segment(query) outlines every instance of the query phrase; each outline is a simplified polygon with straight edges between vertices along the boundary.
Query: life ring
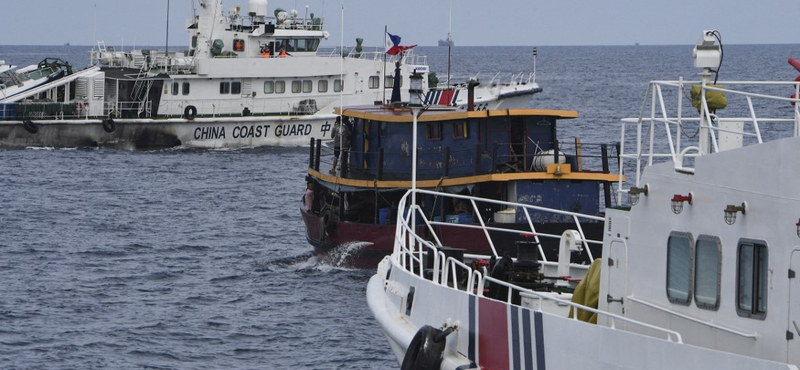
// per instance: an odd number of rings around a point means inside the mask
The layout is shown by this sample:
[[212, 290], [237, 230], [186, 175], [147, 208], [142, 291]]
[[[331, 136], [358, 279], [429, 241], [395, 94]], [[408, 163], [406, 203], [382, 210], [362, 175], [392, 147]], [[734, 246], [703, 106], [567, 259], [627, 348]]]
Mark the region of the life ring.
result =
[[80, 102], [76, 102], [75, 104], [76, 106], [76, 116], [80, 117], [81, 116], [83, 115], [84, 108], [84, 104]]
[[192, 105], [188, 105], [184, 110], [184, 118], [191, 120], [195, 119], [195, 118], [197, 114], [197, 109], [196, 107]]
[[35, 123], [28, 119], [24, 119], [26, 120], [23, 120], [23, 128], [27, 131], [32, 134], [36, 134], [38, 131], [38, 127]]
[[439, 369], [441, 364], [446, 343], [445, 338], [454, 330], [450, 328], [444, 331], [425, 325], [418, 330], [412, 340], [407, 349], [401, 366], [401, 370], [425, 369]]
[[115, 131], [116, 127], [114, 120], [110, 118], [109, 118], [102, 120], [102, 126], [105, 132], [110, 133], [114, 131]]

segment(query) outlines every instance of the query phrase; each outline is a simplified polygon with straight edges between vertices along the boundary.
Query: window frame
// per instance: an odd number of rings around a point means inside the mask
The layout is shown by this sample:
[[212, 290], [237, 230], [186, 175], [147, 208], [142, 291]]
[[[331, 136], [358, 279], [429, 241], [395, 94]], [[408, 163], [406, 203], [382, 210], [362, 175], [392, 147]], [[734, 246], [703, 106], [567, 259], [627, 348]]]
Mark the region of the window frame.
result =
[[313, 90], [313, 81], [311, 80], [302, 80], [302, 93], [311, 93]]
[[344, 80], [342, 79], [334, 79], [334, 92], [342, 92], [344, 89]]
[[230, 94], [231, 88], [230, 90], [231, 85], [230, 81], [223, 81], [221, 82], [220, 83], [220, 94], [223, 95]]
[[285, 81], [281, 80], [279, 81], [275, 81], [275, 93], [278, 94], [284, 94], [286, 90], [286, 86]]
[[442, 123], [440, 122], [425, 123], [425, 130], [426, 140], [431, 141], [441, 141], [443, 136], [442, 133]]
[[380, 87], [380, 76], [369, 76], [368, 81], [368, 88], [371, 89], [379, 89]]
[[182, 83], [182, 95], [184, 95], [185, 96], [190, 94], [190, 82], [187, 81]]
[[[754, 319], [765, 320], [767, 315], [768, 307], [769, 275], [769, 249], [766, 242], [761, 240], [745, 239], [740, 239], [737, 244], [736, 273], [736, 302], [735, 302], [737, 314], [741, 317], [745, 317]], [[742, 296], [742, 279], [744, 278], [742, 268], [743, 267], [742, 252], [746, 246], [751, 246], [753, 253], [752, 264], [749, 269], [750, 285], [750, 308], [743, 307]], [[763, 300], [762, 305], [759, 305], [759, 300]], [[763, 298], [759, 297], [763, 294]]]
[[242, 90], [242, 82], [240, 81], [232, 81], [231, 84], [231, 94], [236, 95], [237, 95], [241, 94]]
[[469, 138], [469, 133], [467, 124], [467, 120], [452, 121], [452, 136], [454, 140], [465, 140]]
[[[667, 250], [666, 263], [667, 261], [665, 288], [665, 292], [670, 303], [683, 305], [687, 306], [690, 305], [693, 297], [694, 277], [693, 279], [694, 261], [694, 241], [691, 233], [674, 231], [670, 235], [667, 241]], [[686, 246], [688, 246], [688, 259], [684, 268], [680, 270], [672, 266], [675, 261], [673, 254], [678, 252], [673, 252], [674, 248], [681, 246], [671, 242], [674, 239], [682, 239], [687, 241]], [[680, 275], [674, 276], [673, 273], [685, 273], [688, 280], [685, 287], [687, 291], [679, 293], [685, 293], [685, 298], [675, 296], [672, 292], [676, 290], [669, 282], [676, 280], [670, 278], [680, 278]], [[677, 258], [681, 256], [674, 256]]]
[[[275, 81], [264, 81], [263, 93], [266, 94], [274, 94], [275, 92]], [[268, 90], [267, 86], [271, 86], [270, 87]]]
[[[693, 296], [697, 307], [701, 309], [711, 310], [715, 311], [719, 309], [721, 297], [721, 280], [722, 258], [722, 245], [719, 237], [700, 234], [695, 242], [694, 259], [694, 292]], [[714, 286], [716, 291], [714, 303], [709, 303], [701, 300], [698, 296], [698, 284], [704, 282], [700, 275], [706, 276], [707, 269], [700, 269], [698, 263], [701, 259], [701, 242], [708, 242], [713, 243], [716, 248], [716, 270]]]
[[300, 80], [292, 80], [291, 87], [291, 92], [294, 94], [300, 93], [302, 90], [302, 81]]
[[171, 86], [172, 90], [171, 94], [174, 96], [178, 95], [179, 93], [179, 89], [180, 85], [179, 82], [175, 81], [173, 81]]
[[328, 80], [323, 79], [318, 81], [318, 92], [323, 93], [327, 93], [328, 89]]

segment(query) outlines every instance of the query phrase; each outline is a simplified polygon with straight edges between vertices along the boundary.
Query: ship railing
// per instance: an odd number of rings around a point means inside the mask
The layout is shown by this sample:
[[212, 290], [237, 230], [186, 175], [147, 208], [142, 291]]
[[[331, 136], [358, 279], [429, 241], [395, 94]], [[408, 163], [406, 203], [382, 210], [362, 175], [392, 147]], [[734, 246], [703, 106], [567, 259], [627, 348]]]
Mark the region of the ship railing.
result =
[[[470, 147], [455, 148], [448, 145], [419, 148], [418, 153], [418, 179], [433, 179], [494, 173], [545, 172], [547, 163], [568, 163], [572, 172], [586, 172], [609, 173], [617, 170], [619, 148], [617, 144], [586, 143], [575, 137], [572, 141], [545, 142], [526, 137], [513, 142], [494, 142], [487, 151], [481, 144]], [[338, 162], [344, 165], [339, 175], [345, 178], [373, 180], [389, 180], [408, 179], [411, 159], [407, 152], [380, 148], [367, 151], [353, 149], [352, 145], [349, 149], [341, 153], [348, 158], [340, 158]], [[315, 158], [315, 163], [332, 164], [334, 145], [321, 146], [319, 153], [311, 152], [309, 158]], [[559, 155], [558, 160], [554, 157], [557, 151]]]
[[152, 101], [149, 100], [145, 102], [139, 101], [111, 101], [105, 102], [103, 111], [104, 117], [117, 118], [152, 118]]
[[22, 100], [24, 101], [9, 103], [0, 103], [0, 120], [45, 120], [54, 119], [58, 120], [88, 118], [88, 106], [81, 102], [50, 102], [30, 101]]
[[[563, 236], [536, 232], [527, 210], [547, 211], [560, 214], [570, 214], [574, 219], [576, 229], [585, 248], [587, 243], [602, 243], [602, 241], [586, 239], [580, 226], [580, 219], [585, 219], [598, 221], [602, 218], [540, 207], [437, 192], [417, 189], [408, 191], [400, 202], [401, 209], [406, 209], [407, 203], [412, 211], [398, 216], [394, 248], [391, 258], [396, 265], [435, 284], [463, 291], [468, 294], [483, 298], [487, 283], [507, 288], [506, 298], [500, 300], [513, 305], [513, 297], [522, 293], [530, 297], [534, 297], [540, 301], [551, 301], [560, 306], [568, 306], [572, 308], [572, 319], [577, 320], [577, 311], [588, 311], [607, 318], [611, 329], [616, 328], [617, 322], [621, 322], [655, 331], [668, 340], [682, 344], [682, 336], [678, 332], [635, 320], [566, 300], [491, 277], [485, 267], [477, 269], [443, 252], [444, 247], [437, 238], [433, 226], [451, 224], [429, 221], [421, 212], [412, 212], [419, 207], [408, 203], [413, 200], [413, 195], [433, 195], [468, 200], [477, 211], [476, 202], [487, 202], [516, 207], [525, 209], [531, 234], [543, 238], [552, 238], [561, 240]], [[520, 233], [517, 229], [507, 230], [496, 227], [488, 227], [480, 222], [487, 238], [491, 238], [488, 231]], [[554, 267], [559, 262], [547, 261], [544, 253], [540, 248], [539, 252], [543, 265]], [[433, 235], [432, 241], [420, 235], [421, 228], [427, 230], [427, 235]], [[432, 272], [427, 268], [431, 253], [433, 255]], [[490, 256], [472, 255], [464, 255], [473, 258], [490, 258]], [[452, 224], [470, 228], [476, 228], [471, 225]], [[573, 266], [572, 268], [584, 268], [588, 270], [588, 266]], [[463, 278], [459, 277], [459, 270], [464, 274]], [[541, 311], [543, 306], [539, 304], [537, 310]]]
[[[443, 244], [434, 230], [434, 226], [443, 226], [481, 230], [494, 258], [500, 257], [496, 243], [491, 233], [522, 235], [536, 244], [539, 259], [545, 263], [550, 262], [542, 246], [542, 239], [558, 240], [562, 236], [545, 232], [536, 228], [543, 213], [551, 219], [558, 219], [565, 224], [569, 224], [579, 233], [582, 247], [590, 261], [594, 260], [590, 246], [602, 246], [602, 240], [587, 239], [583, 231], [588, 223], [604, 222], [602, 217], [532, 205], [481, 198], [465, 195], [419, 189], [408, 191], [400, 200], [398, 208], [404, 211], [396, 216], [398, 225], [394, 252], [412, 256], [415, 262], [408, 261], [410, 269], [422, 273], [422, 261], [427, 250], [431, 248], [441, 248]], [[445, 220], [429, 219], [418, 205], [411, 204], [414, 194], [419, 195], [433, 195], [445, 203], [449, 198], [466, 202], [470, 205], [469, 212], [474, 215], [475, 223], [452, 223]], [[489, 206], [498, 209], [514, 209], [515, 213], [523, 215], [523, 222], [527, 227], [522, 229], [505, 227], [500, 224], [487, 225], [487, 221], [481, 216]], [[425, 228], [431, 236], [431, 240], [424, 239], [412, 231], [418, 226]]]
[[[255, 116], [291, 116], [310, 115], [318, 112], [323, 105], [320, 100], [310, 99], [299, 101], [295, 98], [288, 99], [241, 99], [194, 101], [182, 100], [166, 101], [162, 99], [159, 109], [158, 115], [164, 117], [182, 117], [186, 108], [191, 105], [196, 108], [199, 116], [216, 118], [217, 117], [241, 117], [249, 114]], [[331, 125], [333, 116], [331, 115]]]
[[[764, 81], [720, 81], [715, 84], [680, 79], [676, 81], [653, 81], [649, 84], [637, 118], [621, 119], [620, 146], [621, 171], [618, 186], [618, 198], [630, 193], [630, 187], [644, 188], [641, 178], [645, 167], [664, 162], [672, 162], [676, 171], [690, 174], [694, 172], [694, 159], [700, 156], [762, 143], [776, 139], [798, 136], [800, 129], [800, 99], [789, 96], [800, 97], [800, 82]], [[701, 92], [693, 101], [690, 92], [693, 86]], [[721, 93], [725, 95], [725, 107], [719, 105]], [[629, 185], [622, 178], [623, 174], [628, 174]]]

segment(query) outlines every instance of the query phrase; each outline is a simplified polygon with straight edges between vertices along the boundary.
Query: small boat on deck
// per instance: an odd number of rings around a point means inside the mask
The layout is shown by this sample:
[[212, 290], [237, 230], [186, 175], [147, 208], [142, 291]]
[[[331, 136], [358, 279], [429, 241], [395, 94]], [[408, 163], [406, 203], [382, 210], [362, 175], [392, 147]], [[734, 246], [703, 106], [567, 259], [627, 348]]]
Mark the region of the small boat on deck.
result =
[[[404, 75], [416, 70], [427, 78], [430, 71], [426, 57], [409, 50], [397, 56], [389, 56], [382, 50], [367, 51], [359, 44], [351, 49], [319, 47], [329, 36], [322, 18], [277, 8], [269, 15], [266, 0], [249, 0], [248, 12], [236, 7], [226, 11], [221, 0], [198, 0], [193, 18], [186, 22], [190, 48], [182, 51], [158, 50], [116, 50], [100, 41], [91, 53], [91, 67], [58, 79], [49, 79], [35, 85], [8, 84], [0, 94], [0, 148], [105, 146], [127, 149], [158, 149], [178, 146], [200, 148], [227, 148], [265, 146], [304, 146], [313, 138], [327, 138], [334, 117], [334, 106], [368, 104], [387, 100], [387, 91], [392, 89], [392, 66], [399, 62]], [[481, 109], [525, 108], [540, 89], [530, 74], [514, 76], [509, 82], [483, 84], [477, 88], [476, 105]], [[466, 84], [439, 87], [435, 85], [423, 91], [428, 100], [436, 104], [466, 107]], [[407, 100], [408, 88], [406, 83], [399, 91]]]
[[[349, 132], [345, 150], [334, 151], [318, 142], [311, 142], [307, 179], [308, 196], [300, 208], [306, 228], [306, 236], [316, 253], [334, 262], [358, 267], [372, 267], [392, 250], [395, 240], [394, 230], [396, 217], [407, 209], [399, 204], [407, 190], [412, 187], [412, 148], [418, 148], [417, 187], [438, 190], [459, 196], [478, 196], [497, 200], [502, 203], [474, 204], [465, 198], [452, 200], [430, 195], [420, 196], [420, 215], [433, 222], [429, 237], [436, 237], [445, 245], [461, 246], [471, 252], [485, 253], [498, 246], [485, 238], [483, 227], [506, 227], [519, 229], [516, 234], [501, 234], [496, 236], [509, 243], [537, 237], [526, 233], [532, 220], [540, 230], [561, 229], [571, 216], [533, 213], [505, 202], [515, 202], [593, 215], [595, 219], [585, 225], [587, 233], [599, 238], [602, 232], [602, 208], [611, 206], [610, 186], [619, 176], [608, 172], [610, 146], [575, 141], [559, 142], [557, 135], [559, 125], [577, 116], [577, 111], [538, 109], [491, 110], [458, 110], [425, 105], [421, 101], [418, 108], [413, 108], [413, 103], [348, 107], [340, 111]], [[599, 255], [599, 248], [576, 257], [588, 262]], [[542, 246], [550, 256], [558, 247], [546, 241]], [[497, 251], [514, 256], [517, 250], [511, 248]], [[411, 76], [412, 92], [415, 81], [420, 84], [421, 76]], [[419, 122], [418, 131], [413, 131], [415, 116]], [[451, 227], [456, 224], [474, 226], [470, 228]], [[413, 142], [416, 135], [420, 138], [418, 145]]]
[[[535, 245], [517, 245], [529, 251], [511, 259], [501, 258], [497, 252], [480, 256], [457, 244], [446, 244], [422, 231], [437, 226], [427, 218], [398, 215], [393, 253], [380, 263], [366, 290], [368, 304], [403, 369], [703, 369], [746, 370], [798, 369], [800, 361], [800, 231], [800, 175], [793, 161], [800, 156], [800, 105], [800, 99], [788, 97], [800, 89], [796, 81], [713, 81], [719, 69], [721, 50], [717, 31], [705, 31], [695, 50], [695, 66], [702, 69], [699, 80], [651, 81], [640, 117], [622, 120], [620, 159], [634, 177], [618, 181], [617, 195], [628, 198], [629, 207], [606, 209], [602, 238], [589, 237], [581, 226], [582, 216], [573, 213], [575, 224], [559, 233], [540, 234], [532, 219], [530, 233], [557, 240], [560, 258], [551, 261]], [[602, 256], [590, 264], [574, 264], [569, 255], [592, 245], [602, 245]], [[446, 193], [418, 190], [402, 197], [399, 206], [417, 210], [412, 197], [446, 197]], [[500, 226], [480, 225], [488, 239]], [[465, 197], [475, 203], [499, 201]], [[516, 209], [534, 209], [529, 204], [515, 204]]]

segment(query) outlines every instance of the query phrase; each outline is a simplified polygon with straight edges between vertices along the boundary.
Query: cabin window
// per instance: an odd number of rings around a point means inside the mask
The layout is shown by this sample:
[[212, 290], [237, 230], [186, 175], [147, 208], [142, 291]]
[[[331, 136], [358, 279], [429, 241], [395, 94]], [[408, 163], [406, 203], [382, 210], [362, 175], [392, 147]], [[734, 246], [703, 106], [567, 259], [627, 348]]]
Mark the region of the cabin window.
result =
[[196, 48], [197, 46], [197, 42], [198, 38], [195, 34], [191, 39], [191, 46], [192, 48]]
[[240, 81], [236, 81], [231, 83], [231, 94], [241, 94], [241, 86], [242, 86]]
[[740, 316], [761, 319], [766, 318], [767, 302], [768, 276], [768, 251], [766, 245], [760, 242], [746, 241], [740, 241], [738, 249], [737, 264], [737, 312]]
[[296, 40], [289, 39], [284, 41], [284, 45], [287, 52], [292, 52], [296, 51], [296, 44], [297, 40]]
[[306, 41], [308, 40], [303, 39], [299, 39], [297, 40], [296, 51], [307, 51], [307, 46]]
[[285, 88], [285, 81], [275, 81], [275, 93], [280, 94], [281, 94], [285, 93], [286, 89]]
[[183, 82], [182, 85], [182, 95], [189, 95], [190, 91], [190, 83], [188, 82]]
[[670, 302], [677, 304], [687, 305], [691, 302], [692, 272], [692, 246], [693, 244], [691, 234], [680, 232], [672, 232], [668, 240], [667, 253], [667, 295]]
[[320, 80], [318, 83], [318, 92], [322, 93], [326, 93], [328, 90], [328, 80]]
[[385, 88], [392, 88], [393, 86], [393, 78], [391, 75], [387, 75], [384, 79], [384, 84]]
[[368, 81], [370, 90], [371, 89], [378, 89], [379, 87], [379, 76], [370, 76]]
[[468, 138], [467, 121], [465, 120], [463, 121], [457, 121], [452, 123], [452, 135], [454, 139], [459, 140], [466, 139]]
[[292, 83], [292, 93], [300, 93], [302, 89], [302, 81], [298, 80], [293, 80]]
[[694, 291], [695, 303], [699, 308], [706, 309], [715, 310], [719, 309], [720, 293], [721, 253], [721, 243], [719, 238], [705, 235], [700, 235], [695, 246], [695, 276]]
[[302, 92], [305, 93], [311, 93], [313, 89], [313, 81], [311, 80], [303, 80], [302, 85]]
[[245, 49], [245, 41], [242, 39], [234, 39], [233, 44], [233, 50], [236, 52], [243, 52]]
[[172, 95], [178, 95], [179, 91], [179, 83], [177, 82], [173, 82], [172, 85]]
[[343, 91], [343, 87], [344, 85], [343, 80], [339, 79], [335, 79], [334, 82], [334, 92], [339, 92]]
[[435, 122], [426, 124], [426, 136], [427, 140], [442, 140], [442, 129], [441, 122]]
[[220, 94], [229, 94], [230, 92], [230, 82], [221, 82], [220, 85]]
[[264, 84], [264, 93], [267, 94], [273, 94], [275, 91], [275, 85], [274, 81], [265, 81]]

